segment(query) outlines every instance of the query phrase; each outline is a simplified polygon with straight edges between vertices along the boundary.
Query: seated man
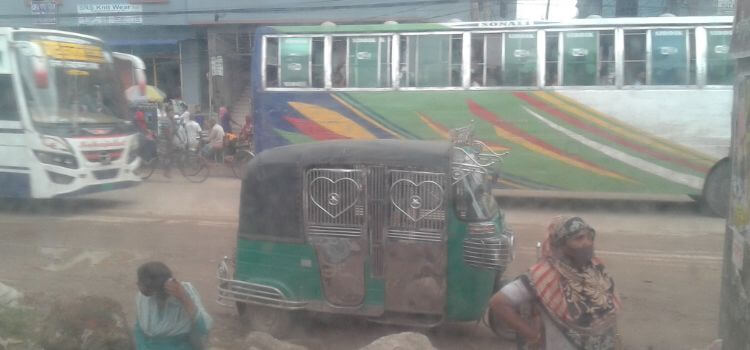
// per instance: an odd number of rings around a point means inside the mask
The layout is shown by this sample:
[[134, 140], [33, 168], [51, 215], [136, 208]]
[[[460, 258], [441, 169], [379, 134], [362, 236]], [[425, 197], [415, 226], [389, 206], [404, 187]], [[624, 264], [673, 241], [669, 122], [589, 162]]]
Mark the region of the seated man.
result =
[[208, 122], [208, 126], [209, 132], [207, 142], [207, 144], [203, 146], [203, 155], [207, 158], [214, 158], [217, 154], [221, 154], [224, 145], [223, 144], [225, 133], [222, 127], [218, 122], [218, 120], [213, 116]]
[[[548, 228], [548, 237], [544, 243], [541, 260], [531, 267], [527, 273], [502, 288], [490, 301], [490, 311], [525, 338], [527, 348], [568, 350], [583, 349], [612, 350], [619, 348], [616, 321], [621, 305], [613, 280], [606, 272], [602, 261], [594, 255], [595, 230], [579, 217], [556, 217]], [[516, 309], [524, 303], [531, 303], [533, 308], [531, 323], [522, 318]]]

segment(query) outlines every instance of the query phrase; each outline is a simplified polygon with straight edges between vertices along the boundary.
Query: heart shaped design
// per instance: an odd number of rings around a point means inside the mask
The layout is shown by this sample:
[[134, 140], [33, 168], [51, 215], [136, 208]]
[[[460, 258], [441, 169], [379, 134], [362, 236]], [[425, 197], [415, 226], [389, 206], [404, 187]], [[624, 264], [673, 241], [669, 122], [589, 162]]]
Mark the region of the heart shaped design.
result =
[[[349, 178], [342, 178], [335, 180], [325, 177], [315, 177], [309, 184], [310, 199], [312, 203], [332, 218], [335, 219], [355, 206], [358, 201], [361, 188], [360, 184], [353, 179]], [[332, 189], [325, 194], [315, 190], [316, 186], [322, 186]]]
[[[417, 183], [408, 179], [400, 179], [392, 183], [390, 191], [391, 202], [397, 210], [405, 215], [414, 222], [418, 222], [441, 208], [443, 200], [444, 191], [441, 185], [434, 181], [424, 181]], [[400, 198], [396, 197], [401, 194]]]

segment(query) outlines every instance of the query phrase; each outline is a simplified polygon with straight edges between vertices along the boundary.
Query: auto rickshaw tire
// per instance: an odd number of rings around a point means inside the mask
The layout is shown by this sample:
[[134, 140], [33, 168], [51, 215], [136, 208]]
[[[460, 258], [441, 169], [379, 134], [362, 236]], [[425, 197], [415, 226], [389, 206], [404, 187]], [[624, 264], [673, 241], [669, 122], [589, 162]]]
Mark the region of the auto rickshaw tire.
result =
[[711, 214], [726, 218], [729, 213], [730, 180], [731, 174], [731, 162], [729, 158], [723, 158], [710, 169], [704, 183], [701, 199], [699, 203], [702, 212]]
[[251, 331], [257, 331], [267, 333], [278, 339], [283, 339], [288, 335], [292, 325], [292, 311], [285, 310], [266, 306], [237, 302], [236, 304], [240, 320], [247, 329]]

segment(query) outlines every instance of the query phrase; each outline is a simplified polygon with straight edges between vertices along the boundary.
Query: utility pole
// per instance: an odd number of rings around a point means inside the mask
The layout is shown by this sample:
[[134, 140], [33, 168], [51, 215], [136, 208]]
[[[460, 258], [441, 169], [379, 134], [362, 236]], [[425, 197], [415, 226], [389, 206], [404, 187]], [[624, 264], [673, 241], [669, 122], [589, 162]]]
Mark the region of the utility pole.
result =
[[736, 14], [731, 47], [733, 57], [737, 59], [732, 116], [732, 136], [730, 154], [731, 169], [730, 192], [730, 211], [726, 226], [721, 286], [719, 336], [723, 340], [722, 349], [745, 350], [750, 349], [750, 282], [750, 220], [750, 0], [738, 0], [736, 4]]

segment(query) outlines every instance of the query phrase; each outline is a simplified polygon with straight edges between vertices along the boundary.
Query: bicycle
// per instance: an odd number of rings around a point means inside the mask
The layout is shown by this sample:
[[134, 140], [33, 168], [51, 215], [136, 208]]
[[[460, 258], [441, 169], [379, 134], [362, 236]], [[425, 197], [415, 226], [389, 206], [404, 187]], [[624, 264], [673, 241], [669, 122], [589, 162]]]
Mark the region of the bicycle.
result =
[[251, 143], [243, 143], [237, 145], [233, 155], [225, 157], [225, 164], [228, 163], [231, 168], [233, 173], [236, 177], [241, 179], [245, 168], [247, 167], [247, 165], [255, 156], [254, 152], [252, 151], [252, 147]]
[[209, 176], [209, 169], [207, 160], [198, 153], [200, 152], [189, 149], [187, 146], [183, 148], [177, 148], [170, 150], [166, 150], [162, 147], [158, 149], [156, 155], [149, 158], [142, 159], [141, 166], [136, 170], [136, 174], [144, 180], [148, 179], [160, 164], [165, 170], [170, 168], [174, 165], [187, 180], [191, 182], [198, 183], [204, 182]]

